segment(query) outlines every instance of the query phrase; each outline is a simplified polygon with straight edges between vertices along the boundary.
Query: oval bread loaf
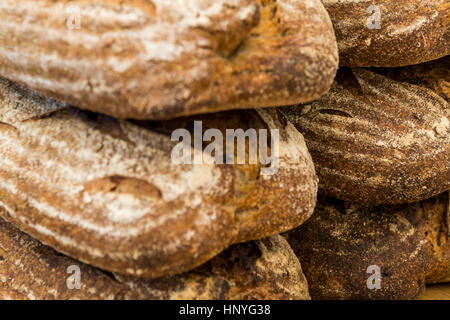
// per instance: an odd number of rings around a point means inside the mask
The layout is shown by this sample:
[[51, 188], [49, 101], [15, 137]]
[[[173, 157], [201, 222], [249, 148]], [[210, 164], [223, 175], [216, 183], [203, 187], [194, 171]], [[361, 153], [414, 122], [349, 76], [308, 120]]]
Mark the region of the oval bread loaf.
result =
[[339, 73], [337, 79], [330, 92], [319, 100], [305, 106], [282, 108], [282, 111], [304, 136], [315, 163], [319, 179], [319, 188], [325, 193], [339, 199], [364, 204], [378, 204], [412, 202], [426, 199], [450, 189], [450, 108], [448, 102], [427, 88], [396, 81], [364, 69], [342, 69]]
[[450, 55], [444, 58], [421, 64], [410, 66], [394, 68], [373, 68], [374, 71], [397, 81], [404, 82], [428, 88], [438, 94], [448, 102], [450, 101]]
[[[18, 230], [10, 223], [0, 220], [0, 299], [38, 299], [43, 300], [56, 299], [60, 300], [75, 299], [182, 299], [190, 300], [195, 299], [309, 299], [308, 287], [299, 262], [286, 240], [281, 236], [274, 236], [253, 242], [234, 245], [207, 263], [190, 272], [175, 276], [152, 280], [145, 280], [108, 273], [72, 259], [57, 252]], [[81, 276], [78, 284], [77, 276]]]
[[[0, 206], [7, 210], [6, 219], [15, 223], [19, 228], [48, 245], [72, 257], [109, 271], [151, 278], [187, 271], [207, 261], [233, 243], [257, 239], [292, 229], [302, 223], [312, 214], [316, 202], [317, 180], [312, 161], [301, 134], [275, 110], [245, 111], [231, 111], [202, 118], [204, 128], [213, 127], [245, 130], [249, 128], [279, 130], [278, 157], [272, 159], [278, 166], [278, 174], [262, 175], [262, 164], [223, 165], [217, 164], [178, 164], [172, 160], [171, 154], [176, 143], [164, 132], [171, 124], [149, 124], [116, 120], [110, 117], [79, 110], [41, 96], [7, 80], [0, 80]], [[211, 161], [211, 156], [203, 151], [203, 159]]]
[[329, 89], [338, 67], [337, 45], [330, 19], [320, 0], [150, 0], [128, 1], [102, 0], [75, 1], [27, 0], [21, 1], [5, 0], [0, 2], [0, 75], [26, 85], [30, 88], [79, 107], [121, 118], [150, 119], [166, 119], [186, 115], [235, 109], [277, 106], [310, 101], [318, 98]]
[[382, 67], [392, 67], [416, 64], [440, 58], [450, 54], [450, 21], [449, 17], [450, 1], [439, 0], [321, 0], [330, 15], [337, 36], [341, 66], [363, 67], [377, 66]]
[[312, 299], [411, 299], [417, 296], [427, 284], [450, 281], [450, 227], [449, 195], [446, 193], [422, 202], [392, 206], [358, 208], [341, 201], [329, 198], [320, 200], [312, 218], [303, 225], [287, 234], [288, 240], [302, 263], [303, 269], [308, 281]]
[[184, 299], [255, 300], [292, 300], [310, 300], [307, 282], [298, 259], [285, 238], [279, 235], [232, 246], [205, 264], [185, 274], [151, 280], [140, 279], [116, 274], [116, 278], [130, 287], [141, 295], [148, 296], [158, 299]]

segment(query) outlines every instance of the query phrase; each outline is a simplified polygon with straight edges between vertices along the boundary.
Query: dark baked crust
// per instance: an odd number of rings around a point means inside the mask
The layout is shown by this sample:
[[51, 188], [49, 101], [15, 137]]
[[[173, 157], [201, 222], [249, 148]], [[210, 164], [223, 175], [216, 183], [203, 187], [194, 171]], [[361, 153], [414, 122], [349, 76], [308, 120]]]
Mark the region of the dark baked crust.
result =
[[[1, 2], [0, 19], [0, 75], [28, 86], [45, 94], [83, 108], [121, 118], [164, 119], [193, 114], [235, 109], [277, 106], [310, 101], [316, 99], [329, 90], [338, 65], [337, 45], [330, 19], [320, 0], [221, 0], [204, 2], [200, 0], [180, 1], [152, 0], [121, 1], [113, 0], [68, 1], [34, 0], [19, 1], [6, 0]], [[66, 10], [69, 4], [80, 7], [81, 21], [80, 29], [71, 30], [66, 25], [69, 16]]]
[[[286, 240], [279, 235], [256, 241], [233, 246], [203, 266], [185, 274], [148, 281], [107, 273], [60, 254], [20, 231], [11, 224], [0, 219], [0, 299], [161, 299], [309, 299], [308, 287], [299, 262]], [[67, 279], [74, 275], [73, 271], [67, 271], [70, 266], [78, 266], [80, 271], [80, 289], [68, 289]]]
[[[286, 234], [288, 240], [302, 263], [303, 269], [308, 281], [312, 299], [411, 299], [417, 296], [426, 284], [447, 281], [450, 275], [450, 239], [448, 217], [449, 195], [445, 193], [423, 202], [393, 206], [381, 206], [373, 208], [356, 208], [342, 201], [329, 198], [320, 200], [313, 216], [302, 226]], [[381, 289], [371, 289], [367, 288], [367, 279], [374, 273], [367, 273], [367, 268], [372, 265], [379, 266], [381, 273]]]
[[379, 73], [397, 81], [404, 82], [428, 88], [438, 94], [448, 102], [450, 101], [450, 55], [443, 58], [429, 62], [421, 64], [410, 66], [395, 68], [373, 68], [374, 72]]
[[[304, 136], [315, 163], [319, 179], [319, 189], [336, 198], [362, 204], [377, 204], [411, 202], [423, 200], [450, 189], [450, 108], [448, 102], [426, 87], [412, 85], [407, 82], [398, 82], [368, 70], [342, 68], [339, 73], [331, 91], [319, 100], [308, 105], [288, 107], [280, 109]], [[445, 78], [440, 82], [446, 82], [449, 78]]]
[[[450, 20], [448, 14], [450, 7], [449, 1], [433, 0], [321, 0], [329, 13], [334, 26], [338, 43], [341, 66], [362, 67], [378, 66], [383, 67], [392, 67], [416, 64], [440, 58], [450, 54]], [[371, 29], [366, 25], [375, 12], [367, 10], [375, 4], [380, 10], [380, 29]]]
[[[54, 100], [45, 98], [9, 81], [0, 80], [0, 206], [8, 211], [2, 215], [21, 229], [50, 246], [70, 256], [109, 271], [151, 278], [184, 272], [204, 263], [232, 244], [273, 235], [296, 227], [312, 215], [316, 200], [317, 182], [313, 164], [301, 134], [275, 110], [233, 111], [202, 117], [204, 127], [244, 129], [249, 127], [279, 129], [280, 133], [278, 174], [266, 176], [260, 174], [261, 165], [239, 165], [177, 164], [171, 161], [171, 149], [176, 143], [163, 131], [169, 127], [169, 123], [150, 124], [116, 120], [112, 118], [75, 109]], [[188, 123], [192, 126], [194, 118], [177, 121], [175, 128], [183, 128], [182, 123]]]
[[146, 280], [117, 275], [117, 279], [125, 283], [142, 295], [151, 296], [160, 299], [194, 299], [256, 300], [267, 299], [280, 300], [293, 299], [310, 300], [307, 282], [302, 272], [300, 263], [284, 237], [277, 235], [272, 237], [250, 242], [234, 245], [207, 263], [185, 274], [153, 280]]

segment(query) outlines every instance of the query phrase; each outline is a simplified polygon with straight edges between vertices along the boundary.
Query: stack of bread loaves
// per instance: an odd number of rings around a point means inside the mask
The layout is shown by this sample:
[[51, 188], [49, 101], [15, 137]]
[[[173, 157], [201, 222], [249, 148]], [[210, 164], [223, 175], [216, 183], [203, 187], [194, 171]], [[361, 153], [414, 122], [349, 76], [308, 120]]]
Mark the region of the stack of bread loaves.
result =
[[90, 0], [4, 0], [0, 2], [0, 254], [0, 299], [408, 299], [416, 297], [427, 284], [450, 281], [450, 44], [449, 2], [438, 0]]

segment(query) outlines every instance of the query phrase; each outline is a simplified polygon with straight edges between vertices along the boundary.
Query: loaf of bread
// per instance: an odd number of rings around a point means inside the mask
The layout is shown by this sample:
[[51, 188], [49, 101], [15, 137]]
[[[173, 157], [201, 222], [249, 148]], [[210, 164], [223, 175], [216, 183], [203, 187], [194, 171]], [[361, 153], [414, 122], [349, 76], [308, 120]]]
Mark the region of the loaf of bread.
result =
[[0, 2], [0, 75], [23, 84], [42, 93], [85, 109], [121, 118], [150, 119], [165, 119], [187, 115], [225, 110], [286, 105], [314, 100], [329, 90], [338, 65], [337, 45], [330, 19], [320, 0], [151, 0], [128, 1], [94, 0], [59, 1], [45, 0], [5, 0]]
[[286, 240], [281, 235], [233, 246], [202, 266], [190, 272], [175, 276], [152, 280], [145, 280], [108, 273], [62, 255], [20, 231], [9, 223], [0, 219], [0, 299], [188, 299], [309, 299], [308, 287], [299, 262]]
[[378, 204], [412, 202], [426, 199], [450, 189], [450, 107], [448, 102], [430, 89], [405, 82], [398, 82], [368, 70], [343, 68], [338, 74], [337, 78], [330, 92], [319, 100], [307, 105], [283, 108], [282, 111], [304, 136], [316, 166], [320, 183], [319, 187], [324, 193], [339, 199], [362, 204]]
[[335, 30], [338, 43], [341, 66], [363, 67], [376, 66], [392, 67], [416, 64], [440, 58], [450, 54], [450, 21], [449, 16], [450, 2], [445, 0], [321, 0], [329, 13]]
[[[8, 80], [0, 80], [0, 206], [6, 209], [6, 219], [16, 224], [22, 230], [57, 250], [82, 261], [109, 271], [151, 278], [187, 271], [209, 260], [231, 244], [261, 238], [289, 230], [299, 225], [312, 214], [316, 201], [317, 179], [312, 161], [301, 134], [274, 109], [231, 111], [186, 120], [182, 119], [160, 123], [119, 121], [109, 117], [72, 108], [58, 101], [46, 98]], [[271, 166], [277, 163], [277, 174], [261, 174], [266, 167], [262, 164], [206, 164], [213, 158], [204, 150], [199, 150], [205, 161], [199, 164], [178, 164], [170, 157], [177, 142], [171, 141], [170, 130], [187, 125], [191, 131], [194, 119], [203, 121], [203, 130], [214, 127], [225, 133], [225, 128], [246, 130], [250, 128], [258, 129], [279, 130], [279, 141], [276, 151], [269, 142], [267, 148], [273, 154]], [[268, 140], [276, 137], [268, 130]], [[262, 135], [258, 141], [262, 146], [264, 142]]]
[[428, 88], [438, 94], [448, 102], [450, 101], [450, 55], [444, 58], [421, 64], [410, 66], [394, 68], [373, 68], [374, 71], [397, 81], [409, 83]]
[[450, 269], [449, 196], [447, 192], [442, 194], [419, 203], [404, 204], [400, 205], [359, 208], [339, 200], [321, 199], [311, 219], [303, 225], [287, 234], [288, 240], [302, 263], [303, 270], [307, 278], [312, 299], [410, 299], [416, 297], [426, 284], [450, 281]]

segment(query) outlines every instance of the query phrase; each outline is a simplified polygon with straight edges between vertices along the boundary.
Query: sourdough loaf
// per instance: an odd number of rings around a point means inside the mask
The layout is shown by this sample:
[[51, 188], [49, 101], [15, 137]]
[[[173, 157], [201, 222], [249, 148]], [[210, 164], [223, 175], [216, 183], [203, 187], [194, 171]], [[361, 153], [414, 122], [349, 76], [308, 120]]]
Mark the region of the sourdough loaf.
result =
[[[176, 164], [170, 157], [175, 144], [166, 130], [170, 127], [176, 128], [188, 122], [192, 128], [193, 121], [181, 120], [164, 123], [151, 123], [119, 121], [109, 117], [75, 109], [55, 100], [43, 97], [17, 84], [1, 79], [0, 87], [0, 206], [6, 209], [5, 219], [15, 223], [22, 230], [61, 252], [87, 263], [115, 272], [151, 278], [179, 273], [193, 268], [207, 261], [233, 243], [257, 239], [289, 230], [299, 225], [311, 215], [316, 202], [317, 180], [313, 164], [301, 134], [275, 110], [230, 111], [201, 118], [204, 130], [209, 127], [236, 129], [279, 129], [279, 143], [278, 174], [261, 175], [262, 164], [225, 165], [207, 164]], [[203, 152], [204, 159], [211, 160], [207, 153]]]
[[[175, 276], [152, 280], [145, 280], [108, 273], [72, 259], [57, 252], [18, 230], [10, 223], [0, 220], [0, 299], [169, 299], [309, 299], [308, 287], [299, 262], [286, 240], [281, 236], [274, 236], [253, 242], [234, 245], [204, 265], [190, 272]], [[76, 276], [80, 276], [79, 287], [77, 288]]]
[[[287, 234], [288, 240], [295, 252], [302, 262], [303, 270], [308, 281], [312, 299], [410, 299], [416, 297], [426, 284], [448, 281], [450, 276], [450, 264], [449, 201], [447, 192], [440, 195], [422, 202], [401, 205], [358, 208], [342, 201], [329, 198], [320, 200], [311, 219], [298, 228]], [[380, 278], [379, 288], [374, 286], [378, 270]]]
[[444, 58], [421, 64], [410, 66], [394, 68], [373, 68], [374, 71], [397, 81], [409, 83], [428, 88], [438, 94], [448, 102], [450, 101], [450, 55]]
[[341, 66], [357, 66], [361, 67], [376, 66], [392, 67], [416, 64], [436, 59], [450, 54], [450, 21], [449, 17], [450, 1], [440, 0], [321, 0], [329, 13], [335, 29], [339, 49], [340, 61]]
[[323, 192], [336, 198], [362, 204], [377, 204], [411, 202], [423, 200], [450, 189], [450, 108], [448, 102], [429, 89], [424, 87], [396, 81], [364, 69], [343, 69], [338, 74], [337, 79], [329, 93], [319, 100], [307, 105], [283, 108], [282, 111], [304, 136], [315, 163], [320, 183], [319, 187]]
[[0, 75], [28, 86], [45, 94], [83, 108], [121, 118], [159, 119], [231, 109], [277, 106], [310, 101], [317, 98], [329, 89], [338, 66], [337, 45], [330, 19], [320, 0], [144, 0], [132, 1], [98, 0], [55, 1], [47, 0], [5, 0], [0, 2]]

